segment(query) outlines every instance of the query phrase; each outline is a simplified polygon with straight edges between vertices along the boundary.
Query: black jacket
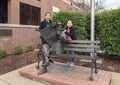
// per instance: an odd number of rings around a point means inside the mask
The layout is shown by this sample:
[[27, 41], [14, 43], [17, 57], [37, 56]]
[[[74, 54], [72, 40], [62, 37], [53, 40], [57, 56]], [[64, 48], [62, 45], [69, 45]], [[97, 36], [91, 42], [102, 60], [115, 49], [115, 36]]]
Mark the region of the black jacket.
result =
[[[41, 22], [40, 23], [39, 30], [41, 30], [45, 28], [45, 27], [49, 27], [52, 26], [52, 22], [51, 19], [48, 23], [45, 19]], [[42, 43], [42, 44], [46, 44], [47, 42], [41, 37], [40, 36]]]
[[42, 20], [44, 21], [40, 22], [40, 25], [39, 30], [43, 29], [43, 28], [52, 26], [52, 23], [51, 19], [48, 23], [46, 20]]
[[[72, 40], [76, 40], [75, 31], [76, 30], [72, 27], [70, 28], [70, 32], [69, 34], [66, 30], [65, 34], [70, 36], [72, 39]], [[68, 30], [68, 27], [65, 29]]]

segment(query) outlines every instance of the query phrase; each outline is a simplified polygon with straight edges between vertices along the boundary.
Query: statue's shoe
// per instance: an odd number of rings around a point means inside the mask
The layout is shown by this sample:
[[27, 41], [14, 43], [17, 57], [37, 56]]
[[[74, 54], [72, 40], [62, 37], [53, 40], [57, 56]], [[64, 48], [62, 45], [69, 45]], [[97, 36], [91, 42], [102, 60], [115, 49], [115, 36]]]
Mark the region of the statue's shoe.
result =
[[52, 59], [49, 59], [49, 61], [50, 63], [54, 63]]
[[50, 65], [50, 64], [49, 60], [48, 62], [46, 62], [43, 64], [41, 65], [44, 67], [46, 67]]
[[39, 73], [37, 74], [39, 75], [43, 74], [47, 72], [47, 67], [43, 67]]

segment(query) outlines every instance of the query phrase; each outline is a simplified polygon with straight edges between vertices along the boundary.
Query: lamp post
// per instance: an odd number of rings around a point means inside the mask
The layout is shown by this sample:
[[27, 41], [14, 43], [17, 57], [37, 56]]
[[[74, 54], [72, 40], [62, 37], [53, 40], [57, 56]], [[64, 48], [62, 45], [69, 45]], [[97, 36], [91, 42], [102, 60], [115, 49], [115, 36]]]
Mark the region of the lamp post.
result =
[[94, 40], [95, 36], [94, 38], [95, 34], [95, 27], [94, 29], [95, 25], [95, 0], [90, 0], [91, 10], [91, 37], [90, 37], [92, 42], [93, 40], [94, 42]]

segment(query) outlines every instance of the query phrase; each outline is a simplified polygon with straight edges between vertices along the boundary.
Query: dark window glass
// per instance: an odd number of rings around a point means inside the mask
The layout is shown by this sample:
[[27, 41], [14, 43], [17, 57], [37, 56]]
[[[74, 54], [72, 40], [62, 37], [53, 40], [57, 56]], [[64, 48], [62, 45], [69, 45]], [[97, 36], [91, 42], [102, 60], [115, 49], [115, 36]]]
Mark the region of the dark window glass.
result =
[[40, 8], [29, 5], [28, 4], [20, 3], [20, 24], [29, 25], [39, 25], [40, 19]]
[[6, 0], [0, 0], [0, 23], [7, 23], [8, 21], [8, 1]]

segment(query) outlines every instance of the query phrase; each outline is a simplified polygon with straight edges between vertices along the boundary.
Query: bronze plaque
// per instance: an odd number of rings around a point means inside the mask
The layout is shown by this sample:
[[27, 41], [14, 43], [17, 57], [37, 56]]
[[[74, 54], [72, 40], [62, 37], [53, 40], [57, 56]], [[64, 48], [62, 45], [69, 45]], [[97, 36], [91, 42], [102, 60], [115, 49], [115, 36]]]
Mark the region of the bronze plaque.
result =
[[12, 36], [12, 29], [0, 29], [0, 36]]

